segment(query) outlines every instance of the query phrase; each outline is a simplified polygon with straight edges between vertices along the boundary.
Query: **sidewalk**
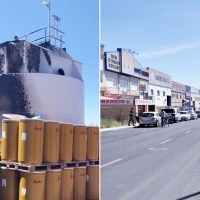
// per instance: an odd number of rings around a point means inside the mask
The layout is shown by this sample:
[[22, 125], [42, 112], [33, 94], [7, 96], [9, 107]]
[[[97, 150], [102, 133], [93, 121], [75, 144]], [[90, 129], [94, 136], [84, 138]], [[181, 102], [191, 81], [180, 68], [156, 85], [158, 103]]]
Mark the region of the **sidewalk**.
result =
[[115, 131], [116, 130], [123, 129], [132, 128], [140, 125], [138, 124], [134, 124], [134, 126], [127, 126], [129, 125], [121, 126], [117, 127], [105, 128], [100, 129], [100, 132]]

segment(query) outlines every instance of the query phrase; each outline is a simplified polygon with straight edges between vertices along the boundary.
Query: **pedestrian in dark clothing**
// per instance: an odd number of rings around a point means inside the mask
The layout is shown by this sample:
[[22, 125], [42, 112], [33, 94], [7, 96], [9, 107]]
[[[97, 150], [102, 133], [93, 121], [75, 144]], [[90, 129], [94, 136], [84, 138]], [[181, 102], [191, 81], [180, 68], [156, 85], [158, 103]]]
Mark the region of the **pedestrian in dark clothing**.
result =
[[129, 116], [129, 119], [128, 126], [130, 126], [130, 123], [131, 121], [133, 126], [134, 124], [134, 112], [133, 108], [131, 108]]

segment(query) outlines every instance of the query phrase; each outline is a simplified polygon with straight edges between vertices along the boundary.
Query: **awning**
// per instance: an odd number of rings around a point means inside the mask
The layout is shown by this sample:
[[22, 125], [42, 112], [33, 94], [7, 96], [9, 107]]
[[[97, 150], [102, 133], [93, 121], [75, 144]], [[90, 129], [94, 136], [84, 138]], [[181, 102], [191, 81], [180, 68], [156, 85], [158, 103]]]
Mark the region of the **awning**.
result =
[[100, 100], [105, 100], [103, 99], [107, 100], [112, 99], [114, 98], [104, 96], [100, 96]]
[[182, 99], [186, 102], [188, 102], [190, 101], [186, 99]]

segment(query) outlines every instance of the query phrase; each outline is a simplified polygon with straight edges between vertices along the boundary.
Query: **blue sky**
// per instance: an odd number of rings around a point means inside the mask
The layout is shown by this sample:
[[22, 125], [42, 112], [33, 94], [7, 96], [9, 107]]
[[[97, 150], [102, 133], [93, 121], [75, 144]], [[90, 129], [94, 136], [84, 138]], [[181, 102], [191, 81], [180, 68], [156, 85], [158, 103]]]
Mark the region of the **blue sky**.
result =
[[101, 0], [101, 41], [105, 46], [105, 51], [114, 51], [118, 48], [129, 49], [138, 53], [135, 57], [136, 59], [144, 68], [149, 67], [165, 73], [171, 75], [173, 81], [194, 87], [200, 89], [200, 26], [200, 11], [199, 13], [200, 4], [200, 0], [194, 0], [190, 1], [186, 0], [170, 0], [166, 1], [156, 0], [125, 0], [121, 1], [109, 0]]
[[[59, 30], [66, 32], [62, 39], [66, 42], [63, 46], [72, 57], [74, 59], [83, 63], [83, 77], [85, 84], [85, 121], [86, 125], [99, 125], [99, 0], [87, 0], [87, 2], [78, 0], [51, 0], [51, 15], [57, 15], [61, 20], [58, 26]], [[19, 37], [48, 25], [48, 8], [42, 4], [43, 0], [36, 0], [32, 1], [22, 0], [8, 0], [1, 2], [1, 13], [0, 22], [1, 26], [0, 31], [0, 43], [11, 40], [13, 39], [15, 35]], [[51, 21], [52, 21], [51, 25], [54, 26], [54, 21], [52, 17]]]

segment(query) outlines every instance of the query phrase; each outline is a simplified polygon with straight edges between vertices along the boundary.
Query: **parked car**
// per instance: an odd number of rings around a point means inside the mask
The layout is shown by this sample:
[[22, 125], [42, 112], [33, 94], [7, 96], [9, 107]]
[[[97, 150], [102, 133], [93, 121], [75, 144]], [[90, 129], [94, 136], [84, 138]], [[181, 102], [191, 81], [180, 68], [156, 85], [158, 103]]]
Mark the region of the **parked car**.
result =
[[200, 118], [200, 111], [196, 111], [197, 117]]
[[161, 122], [161, 118], [159, 113], [157, 112], [143, 112], [139, 118], [139, 126], [152, 125], [156, 126], [156, 127], [160, 126]]
[[190, 119], [197, 119], [197, 114], [192, 110], [190, 110], [188, 111], [190, 115]]
[[183, 120], [187, 121], [190, 120], [190, 113], [187, 111], [180, 111], [181, 117], [182, 122]]
[[180, 121], [181, 123], [181, 116], [180, 112], [178, 108], [162, 108], [161, 110], [165, 111], [168, 117], [170, 123], [171, 122], [175, 122]]

